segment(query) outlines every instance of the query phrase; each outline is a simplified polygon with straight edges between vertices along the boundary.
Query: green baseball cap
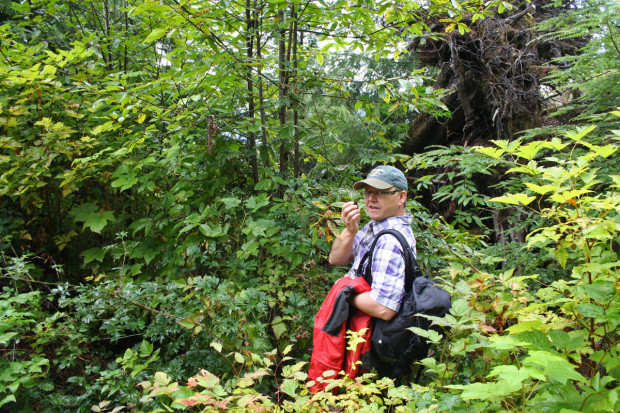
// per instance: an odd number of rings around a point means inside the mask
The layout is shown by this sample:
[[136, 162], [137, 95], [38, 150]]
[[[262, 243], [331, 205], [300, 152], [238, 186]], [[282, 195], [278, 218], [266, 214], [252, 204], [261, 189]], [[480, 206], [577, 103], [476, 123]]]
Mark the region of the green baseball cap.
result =
[[403, 173], [398, 169], [392, 166], [384, 165], [375, 168], [368, 174], [366, 179], [359, 181], [354, 184], [353, 188], [357, 190], [362, 188], [367, 185], [379, 189], [387, 189], [393, 186], [406, 191], [408, 190], [408, 186], [407, 181]]

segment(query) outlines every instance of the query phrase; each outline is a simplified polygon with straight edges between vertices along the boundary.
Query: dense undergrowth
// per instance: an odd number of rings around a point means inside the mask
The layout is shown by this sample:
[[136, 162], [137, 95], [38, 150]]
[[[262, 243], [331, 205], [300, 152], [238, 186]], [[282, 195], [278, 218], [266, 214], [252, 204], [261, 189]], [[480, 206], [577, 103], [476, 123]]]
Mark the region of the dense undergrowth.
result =
[[[344, 388], [340, 392], [308, 393], [304, 369], [309, 358], [312, 318], [328, 286], [343, 272], [339, 269], [327, 271], [320, 258], [328, 248], [311, 234], [337, 227], [337, 211], [327, 208], [330, 195], [313, 204], [297, 199], [285, 209], [307, 215], [305, 226], [291, 224], [290, 215], [280, 213], [284, 200], [237, 200], [238, 207], [252, 205], [244, 225], [227, 231], [226, 243], [247, 235], [246, 243], [256, 241], [261, 263], [252, 269], [235, 268], [231, 262], [213, 273], [209, 264], [200, 269], [188, 255], [186, 267], [157, 281], [146, 281], [131, 273], [128, 235], [119, 236], [113, 267], [86, 283], [42, 282], [40, 270], [27, 255], [11, 257], [4, 241], [2, 341], [4, 354], [1, 381], [4, 407], [19, 405], [35, 410], [60, 411], [68, 409], [106, 411], [123, 408], [134, 411], [158, 411], [182, 409], [193, 411], [321, 411], [337, 405], [347, 410], [434, 411], [615, 411], [618, 405], [618, 266], [617, 236], [620, 225], [618, 213], [620, 176], [607, 174], [596, 165], [612, 158], [618, 147], [612, 143], [599, 145], [588, 139], [589, 128], [549, 141], [495, 142], [496, 148], [476, 148], [463, 156], [487, 156], [519, 178], [520, 192], [513, 191], [485, 202], [489, 208], [513, 207], [538, 217], [539, 226], [531, 227], [525, 243], [506, 244], [503, 249], [485, 247], [483, 240], [456, 229], [424, 211], [414, 200], [409, 201], [419, 235], [419, 255], [426, 268], [436, 268], [436, 278], [454, 295], [451, 314], [434, 322], [447, 328], [445, 337], [428, 331], [434, 352], [419, 364], [424, 370], [420, 384], [412, 384], [413, 376], [399, 383], [366, 375], [354, 381], [340, 378], [327, 388]], [[228, 259], [237, 266], [248, 261], [247, 248], [230, 247]], [[303, 256], [313, 255], [303, 248], [311, 249], [317, 258], [297, 261], [288, 252], [304, 251]], [[544, 282], [530, 261], [541, 263], [546, 273]], [[288, 238], [287, 229], [298, 228], [296, 237]]]
[[[599, 108], [579, 118], [580, 129], [566, 124], [525, 133], [520, 140], [490, 142], [483, 147], [436, 147], [420, 155], [396, 155], [404, 125], [390, 122], [408, 101], [416, 110], [429, 106], [442, 113], [435, 90], [429, 92], [419, 71], [369, 84], [368, 90], [343, 89], [342, 83], [324, 80], [323, 55], [312, 42], [297, 63], [277, 66], [275, 42], [282, 28], [265, 18], [262, 34], [275, 36], [261, 44], [268, 54], [246, 78], [238, 63], [247, 57], [237, 35], [246, 27], [227, 12], [243, 5], [211, 8], [211, 2], [193, 2], [202, 12], [189, 13], [185, 2], [105, 3], [106, 18], [89, 2], [40, 1], [15, 3], [0, 30], [0, 385], [0, 410], [9, 412], [124, 411], [395, 411], [462, 412], [495, 411], [587, 412], [619, 411], [620, 364], [618, 336], [619, 207], [618, 116], [607, 103], [615, 96], [614, 36], [593, 36], [578, 87], [590, 101], [605, 89]], [[453, 295], [452, 313], [433, 322], [445, 327], [445, 335], [423, 332], [433, 344], [430, 356], [415, 366], [423, 371], [417, 384], [413, 375], [395, 382], [368, 374], [355, 380], [335, 379], [323, 393], [309, 394], [306, 372], [311, 352], [312, 319], [330, 286], [347, 270], [326, 263], [330, 244], [341, 228], [339, 211], [343, 202], [361, 197], [349, 188], [368, 166], [385, 162], [402, 167], [412, 182], [408, 207], [413, 216], [420, 264]], [[312, 9], [307, 25], [320, 18], [358, 30], [373, 19], [351, 19], [346, 1], [340, 18], [333, 18], [334, 10]], [[243, 109], [250, 89], [248, 79], [264, 89], [263, 106], [271, 116], [249, 118]], [[292, 66], [300, 77], [295, 95], [278, 95], [278, 79], [268, 77]], [[386, 36], [369, 39], [369, 56], [388, 67], [394, 62], [385, 53]], [[291, 118], [304, 106], [308, 109], [297, 124], [282, 124], [279, 109], [286, 106]], [[321, 96], [353, 93], [357, 103], [330, 104]], [[463, 9], [437, 0], [432, 13], [464, 13]], [[593, 55], [606, 61], [600, 76], [591, 76]], [[266, 17], [282, 11], [279, 2], [265, 2]], [[499, 2], [491, 2], [476, 18], [488, 17]], [[334, 59], [334, 73], [354, 71]], [[414, 13], [420, 6], [412, 3], [397, 13]], [[467, 26], [455, 17], [454, 30], [466, 32]], [[209, 24], [225, 33], [222, 38], [212, 36]], [[382, 4], [382, 13], [392, 14], [391, 4]], [[577, 60], [568, 73], [575, 73], [583, 62]]]

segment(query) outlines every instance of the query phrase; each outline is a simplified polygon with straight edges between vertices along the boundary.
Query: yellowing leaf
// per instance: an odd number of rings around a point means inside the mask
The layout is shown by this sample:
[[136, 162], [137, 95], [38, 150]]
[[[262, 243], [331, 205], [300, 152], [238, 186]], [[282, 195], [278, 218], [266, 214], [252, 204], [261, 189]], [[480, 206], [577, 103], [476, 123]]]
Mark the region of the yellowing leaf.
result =
[[539, 194], [545, 194], [554, 191], [556, 188], [550, 185], [539, 185], [532, 183], [527, 182], [525, 184], [528, 189]]
[[156, 41], [162, 37], [167, 33], [167, 28], [156, 28], [150, 33], [144, 41], [144, 43], [150, 43]]
[[142, 124], [146, 118], [146, 114], [142, 113], [138, 116], [137, 121], [137, 123], [140, 124]]
[[505, 150], [504, 149], [500, 149], [488, 147], [478, 147], [480, 148], [476, 148], [476, 151], [483, 154], [495, 159], [499, 159], [505, 152]]
[[514, 205], [521, 205], [526, 206], [532, 202], [537, 198], [533, 196], [528, 196], [525, 194], [508, 194], [501, 197], [497, 197], [490, 199], [490, 201], [507, 204]]
[[391, 99], [391, 94], [389, 90], [390, 89], [385, 88], [385, 92], [382, 98], [386, 103], [389, 103]]
[[194, 327], [195, 323], [192, 317], [190, 316], [176, 322], [183, 327], [188, 329], [192, 329]]
[[556, 202], [560, 203], [564, 203], [579, 197], [584, 194], [593, 192], [589, 190], [585, 190], [581, 189], [582, 190], [572, 190], [554, 194], [550, 196], [550, 199]]

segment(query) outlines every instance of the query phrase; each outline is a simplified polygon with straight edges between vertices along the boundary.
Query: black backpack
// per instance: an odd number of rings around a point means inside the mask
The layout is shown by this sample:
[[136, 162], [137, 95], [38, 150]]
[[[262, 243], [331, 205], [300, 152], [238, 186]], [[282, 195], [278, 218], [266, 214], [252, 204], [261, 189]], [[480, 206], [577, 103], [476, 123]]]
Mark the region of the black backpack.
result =
[[399, 311], [390, 321], [373, 318], [372, 340], [370, 354], [366, 356], [365, 364], [374, 366], [380, 375], [395, 378], [408, 374], [413, 362], [427, 357], [429, 348], [426, 339], [410, 331], [408, 327], [430, 328], [431, 321], [424, 317], [415, 316], [419, 314], [443, 317], [451, 309], [451, 298], [450, 294], [437, 285], [422, 273], [414, 254], [407, 241], [401, 233], [394, 229], [386, 229], [377, 234], [369, 250], [363, 257], [357, 269], [357, 275], [364, 277], [368, 284], [372, 286], [372, 256], [378, 237], [388, 234], [395, 236], [402, 245], [405, 264], [405, 291]]

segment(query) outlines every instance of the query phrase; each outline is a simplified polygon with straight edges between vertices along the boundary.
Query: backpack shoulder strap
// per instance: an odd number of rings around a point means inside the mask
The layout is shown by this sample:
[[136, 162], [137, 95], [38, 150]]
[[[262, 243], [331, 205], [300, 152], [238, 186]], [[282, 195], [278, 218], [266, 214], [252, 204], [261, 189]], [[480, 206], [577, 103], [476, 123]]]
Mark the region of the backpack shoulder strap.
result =
[[372, 283], [372, 273], [371, 275], [372, 260], [375, 247], [378, 240], [382, 235], [389, 234], [397, 238], [402, 247], [403, 251], [402, 255], [405, 262], [405, 291], [409, 291], [411, 289], [414, 280], [421, 272], [414, 254], [410, 247], [408, 242], [399, 230], [389, 228], [378, 233], [373, 241], [370, 248], [363, 257], [359, 264], [357, 271], [357, 276], [363, 276], [370, 286]]

